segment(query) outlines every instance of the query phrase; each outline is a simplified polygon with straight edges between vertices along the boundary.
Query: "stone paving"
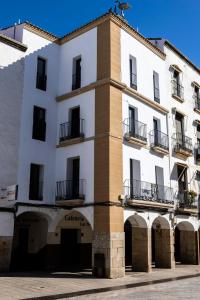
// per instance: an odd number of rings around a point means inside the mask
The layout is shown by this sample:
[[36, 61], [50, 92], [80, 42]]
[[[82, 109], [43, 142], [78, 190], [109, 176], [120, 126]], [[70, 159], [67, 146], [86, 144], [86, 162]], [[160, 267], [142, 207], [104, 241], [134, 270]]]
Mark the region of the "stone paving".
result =
[[[178, 282], [178, 286], [185, 285], [183, 282], [199, 282], [200, 276], [200, 266], [187, 266], [179, 265], [174, 270], [162, 269], [155, 269], [150, 273], [139, 273], [127, 272], [126, 278], [107, 280], [109, 279], [96, 279], [91, 276], [89, 272], [75, 273], [33, 273], [29, 274], [25, 273], [7, 274], [1, 274], [0, 279], [0, 299], [4, 300], [25, 299], [36, 299], [45, 300], [66, 299], [73, 296], [73, 299], [99, 299], [104, 299], [104, 294], [107, 294], [108, 299], [112, 299], [114, 295], [123, 295], [132, 298], [130, 293], [134, 294], [134, 299], [163, 299], [164, 295], [159, 298], [151, 298], [148, 295], [148, 289], [156, 290], [160, 288], [162, 292], [162, 285], [164, 285], [165, 289], [169, 289], [168, 293], [172, 291], [170, 287], [172, 285], [176, 282]], [[147, 291], [147, 298], [143, 298], [135, 297], [135, 292], [142, 291], [142, 290]], [[199, 277], [189, 278], [187, 280], [171, 281], [171, 278], [183, 277], [185, 276], [199, 276]], [[113, 288], [113, 293], [100, 293], [100, 289], [107, 289], [109, 291], [110, 286]], [[85, 293], [81, 293], [82, 296], [78, 296], [76, 293], [81, 291], [85, 291]], [[191, 299], [200, 299], [200, 287], [199, 289], [199, 298], [189, 298]], [[162, 281], [163, 279], [168, 279], [169, 283]], [[96, 295], [93, 289], [98, 289]], [[135, 285], [134, 290], [130, 287]], [[159, 284], [152, 281], [159, 281]], [[176, 298], [168, 298], [172, 300]], [[119, 297], [120, 300], [124, 298]]]

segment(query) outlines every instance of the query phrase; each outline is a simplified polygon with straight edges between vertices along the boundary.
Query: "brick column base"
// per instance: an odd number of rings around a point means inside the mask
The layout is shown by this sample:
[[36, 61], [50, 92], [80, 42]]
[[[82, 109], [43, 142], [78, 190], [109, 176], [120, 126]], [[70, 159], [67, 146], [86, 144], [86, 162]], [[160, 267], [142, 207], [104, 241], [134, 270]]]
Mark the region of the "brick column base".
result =
[[150, 272], [151, 270], [151, 229], [145, 228], [136, 227], [132, 227], [132, 265], [133, 271], [138, 272]]
[[[100, 277], [111, 278], [119, 278], [125, 276], [125, 246], [124, 239], [125, 241], [124, 233], [120, 232], [108, 233], [99, 233], [95, 232], [93, 235], [92, 252], [92, 257], [93, 275], [98, 277], [98, 271]], [[100, 271], [97, 270], [100, 268]]]
[[0, 236], [0, 272], [5, 272], [9, 271], [10, 267], [11, 260], [12, 244], [13, 237], [5, 236]]

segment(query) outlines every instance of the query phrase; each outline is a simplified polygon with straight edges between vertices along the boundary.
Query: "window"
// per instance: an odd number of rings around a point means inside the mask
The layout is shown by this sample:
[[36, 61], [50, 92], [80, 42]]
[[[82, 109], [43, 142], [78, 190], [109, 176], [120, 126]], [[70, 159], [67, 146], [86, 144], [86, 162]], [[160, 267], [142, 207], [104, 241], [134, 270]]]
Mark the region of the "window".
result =
[[80, 137], [80, 107], [75, 107], [70, 110], [70, 121], [71, 119], [70, 128], [70, 138], [75, 138]]
[[32, 200], [43, 200], [43, 185], [44, 167], [41, 165], [35, 164], [31, 164], [30, 169], [30, 176], [29, 193], [29, 199]]
[[46, 116], [46, 110], [42, 108], [35, 106], [34, 105], [33, 116], [33, 123], [32, 138], [37, 140], [44, 141], [45, 141], [46, 137], [46, 120], [45, 122]]
[[159, 167], [160, 166], [155, 166], [155, 173], [157, 189], [157, 196], [159, 200], [161, 200], [165, 199], [165, 195], [164, 182], [164, 172], [163, 168]]
[[200, 94], [199, 87], [195, 86], [194, 87], [194, 93], [193, 97], [195, 101], [195, 107], [196, 109], [200, 110]]
[[142, 196], [141, 187], [141, 169], [140, 162], [139, 160], [131, 159], [130, 160], [130, 194], [131, 198], [135, 198], [133, 197], [135, 196], [140, 198]]
[[46, 73], [46, 60], [42, 58], [38, 57], [37, 62], [37, 75], [36, 84], [36, 88], [41, 90], [46, 91], [47, 78]]
[[155, 118], [153, 118], [153, 122], [154, 134], [154, 145], [156, 146], [160, 146], [161, 144], [161, 127], [160, 120]]
[[137, 90], [137, 62], [135, 57], [131, 56], [130, 56], [129, 60], [130, 76], [130, 87], [136, 90]]
[[80, 159], [79, 157], [77, 158], [69, 158], [67, 164], [67, 171], [68, 183], [68, 187], [69, 195], [70, 193], [72, 199], [75, 199], [79, 197], [80, 181]]
[[200, 125], [197, 125], [197, 138], [196, 153], [196, 162], [198, 162], [199, 164], [200, 160]]
[[81, 87], [81, 58], [80, 56], [78, 57], [73, 59], [73, 68], [72, 85], [72, 90], [75, 90]]
[[180, 72], [178, 72], [178, 71], [174, 69], [173, 71], [172, 78], [172, 95], [178, 97], [182, 99], [183, 97], [183, 87], [180, 82]]
[[154, 101], [160, 103], [160, 97], [159, 82], [159, 75], [158, 73], [154, 71], [153, 73], [153, 77], [154, 93]]
[[181, 114], [177, 113], [176, 112], [175, 118], [176, 130], [177, 140], [178, 144], [181, 144], [181, 146], [184, 142], [184, 118]]

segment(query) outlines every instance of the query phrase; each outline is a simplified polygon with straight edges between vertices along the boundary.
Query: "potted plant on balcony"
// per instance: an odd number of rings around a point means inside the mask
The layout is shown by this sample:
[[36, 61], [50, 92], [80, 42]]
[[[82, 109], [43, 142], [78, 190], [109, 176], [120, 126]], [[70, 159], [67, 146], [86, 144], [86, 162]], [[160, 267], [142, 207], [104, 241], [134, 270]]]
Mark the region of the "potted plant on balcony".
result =
[[197, 193], [195, 191], [191, 190], [190, 189], [187, 193], [187, 197], [188, 205], [191, 206], [192, 206], [195, 201], [196, 196], [197, 198]]

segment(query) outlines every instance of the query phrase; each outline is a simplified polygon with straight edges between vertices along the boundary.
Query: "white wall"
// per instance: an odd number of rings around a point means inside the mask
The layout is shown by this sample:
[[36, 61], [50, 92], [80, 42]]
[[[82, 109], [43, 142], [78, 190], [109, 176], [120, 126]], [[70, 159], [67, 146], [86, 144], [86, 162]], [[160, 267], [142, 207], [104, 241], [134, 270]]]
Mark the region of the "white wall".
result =
[[95, 90], [94, 90], [87, 92], [74, 97], [65, 101], [60, 102], [58, 103], [57, 134], [57, 144], [59, 141], [59, 136], [60, 124], [65, 123], [69, 121], [70, 110], [71, 108], [79, 106], [80, 108], [80, 118], [85, 120], [84, 121], [84, 133], [86, 138], [95, 136]]
[[[59, 77], [58, 76], [59, 46], [37, 35], [26, 30], [24, 30], [23, 37], [23, 43], [28, 44], [28, 51], [25, 58], [25, 74], [23, 100], [23, 106], [21, 122], [21, 129], [20, 152], [19, 158], [20, 164], [18, 173], [19, 193], [18, 201], [29, 201], [30, 164], [33, 163], [44, 165], [44, 184], [43, 203], [54, 203], [55, 199], [55, 163], [56, 141], [57, 113], [57, 104], [55, 100], [57, 93], [58, 81], [54, 79]], [[32, 139], [33, 111], [34, 104], [35, 105], [46, 109], [46, 122], [47, 126], [46, 131], [46, 141], [43, 142]], [[47, 91], [42, 91], [36, 88], [37, 57], [40, 56], [47, 59]]]
[[59, 85], [59, 90], [58, 94], [61, 95], [68, 92], [72, 91], [72, 80], [73, 62], [73, 58], [81, 55], [82, 60], [81, 63], [81, 85], [82, 87], [96, 81], [97, 75], [97, 28], [95, 28], [73, 39], [66, 43], [61, 46], [60, 57]]
[[0, 164], [1, 168], [0, 177], [0, 187], [5, 187], [11, 185], [17, 184], [17, 178], [18, 158], [19, 146], [20, 130], [22, 99], [23, 90], [24, 70], [24, 58], [25, 53], [10, 46], [0, 42], [0, 121], [0, 141], [1, 139], [0, 148]]
[[94, 202], [94, 141], [90, 141], [86, 142], [62, 148], [57, 149], [56, 156], [56, 181], [61, 181], [66, 180], [67, 168], [67, 159], [70, 158], [76, 157], [80, 157], [80, 179], [84, 179], [85, 181], [85, 203], [89, 203]]
[[130, 54], [131, 55], [137, 58], [137, 88], [138, 92], [154, 101], [153, 78], [153, 71], [155, 71], [159, 74], [160, 86], [160, 103], [162, 106], [166, 106], [168, 100], [166, 96], [166, 86], [165, 82], [166, 78], [165, 67], [165, 63], [162, 59], [141, 43], [135, 39], [122, 29], [121, 30], [121, 74], [122, 82], [130, 86], [129, 59]]

